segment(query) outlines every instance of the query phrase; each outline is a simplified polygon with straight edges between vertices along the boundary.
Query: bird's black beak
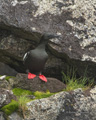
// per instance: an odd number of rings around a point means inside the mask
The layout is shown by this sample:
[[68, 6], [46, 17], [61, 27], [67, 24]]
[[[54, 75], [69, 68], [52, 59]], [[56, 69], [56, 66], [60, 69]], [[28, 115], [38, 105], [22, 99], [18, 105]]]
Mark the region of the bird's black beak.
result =
[[59, 46], [59, 42], [60, 42], [61, 35], [52, 35], [52, 37], [51, 35], [48, 43], [51, 44]]
[[59, 35], [49, 35], [49, 39], [55, 38], [59, 38], [61, 36]]

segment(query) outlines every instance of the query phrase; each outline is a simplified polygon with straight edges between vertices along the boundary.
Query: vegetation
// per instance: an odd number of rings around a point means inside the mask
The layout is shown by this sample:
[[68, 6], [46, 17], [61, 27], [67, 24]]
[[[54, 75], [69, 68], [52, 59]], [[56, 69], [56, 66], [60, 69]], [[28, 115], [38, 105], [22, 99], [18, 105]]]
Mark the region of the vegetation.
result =
[[38, 99], [45, 98], [50, 96], [56, 93], [51, 93], [48, 91], [45, 92], [47, 93], [37, 91], [32, 94], [37, 98], [35, 99]]
[[[45, 98], [50, 96], [56, 93], [51, 93], [47, 90], [46, 92], [39, 92], [41, 91], [32, 92], [28, 90], [26, 90], [19, 88], [15, 88], [12, 90], [14, 95], [17, 96], [17, 100], [16, 101], [14, 100], [10, 101], [12, 102], [10, 103], [7, 105], [6, 105], [0, 109], [3, 111], [8, 115], [10, 115], [12, 112], [17, 111], [21, 112], [24, 118], [25, 118], [25, 114], [28, 108], [27, 109], [26, 103], [32, 100], [37, 99]], [[70, 69], [68, 69], [66, 75], [63, 71], [62, 74], [62, 80], [66, 85], [67, 86], [65, 90], [64, 88], [64, 91], [71, 91], [78, 88], [87, 89], [92, 86], [93, 82], [94, 84], [94, 79], [91, 79], [90, 81], [90, 79], [86, 77], [86, 72], [83, 77], [77, 78], [76, 74], [76, 70], [72, 68]], [[34, 97], [34, 99], [31, 99], [27, 96], [29, 95], [33, 95]], [[8, 75], [7, 80], [10, 78], [11, 78], [13, 77], [9, 76]]]
[[89, 88], [93, 85], [94, 81], [94, 79], [89, 80], [91, 79], [89, 78], [87, 78], [86, 75], [86, 70], [83, 77], [77, 78], [76, 75], [76, 69], [72, 68], [67, 70], [67, 74], [66, 75], [63, 71], [62, 74], [62, 80], [66, 85], [67, 86], [65, 90], [64, 88], [64, 91], [69, 91], [79, 88], [83, 88], [81, 89], [85, 90]]
[[5, 78], [7, 81], [11, 78], [16, 78], [13, 76], [6, 76], [6, 78]]
[[10, 114], [18, 109], [18, 102], [14, 100], [12, 100], [9, 104], [4, 106], [5, 107], [3, 107], [0, 109], [8, 115], [10, 115]]
[[37, 92], [32, 92], [28, 90], [26, 90], [19, 88], [15, 88], [11, 91], [13, 91], [13, 94], [17, 96], [17, 101], [13, 100], [12, 100], [10, 104], [9, 102], [9, 104], [4, 106], [4, 107], [1, 108], [1, 110], [7, 114], [8, 115], [9, 115], [15, 111], [17, 111], [17, 110], [22, 113], [22, 114], [25, 119], [25, 114], [27, 110], [27, 108], [26, 103], [30, 101], [35, 100], [33, 99], [28, 98], [28, 95], [34, 95], [35, 97], [35, 99], [39, 99], [48, 97], [56, 93], [50, 93], [49, 91], [43, 92], [35, 91]]
[[26, 103], [31, 101], [31, 99], [25, 96], [20, 96], [18, 99], [18, 109], [22, 114], [25, 119], [25, 114], [28, 108], [27, 109]]
[[28, 95], [32, 95], [33, 93], [31, 91], [22, 89], [20, 88], [15, 88], [12, 90], [14, 95], [17, 96], [22, 96], [25, 95], [23, 96]]

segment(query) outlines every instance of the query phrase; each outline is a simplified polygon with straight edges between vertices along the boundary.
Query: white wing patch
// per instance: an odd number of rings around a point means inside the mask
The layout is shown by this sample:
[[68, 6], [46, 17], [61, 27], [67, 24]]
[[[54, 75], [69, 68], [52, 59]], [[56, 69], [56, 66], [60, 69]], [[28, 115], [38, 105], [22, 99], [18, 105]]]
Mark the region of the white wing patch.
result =
[[24, 58], [23, 56], [23, 60], [24, 62], [27, 57], [28, 53], [25, 53]]

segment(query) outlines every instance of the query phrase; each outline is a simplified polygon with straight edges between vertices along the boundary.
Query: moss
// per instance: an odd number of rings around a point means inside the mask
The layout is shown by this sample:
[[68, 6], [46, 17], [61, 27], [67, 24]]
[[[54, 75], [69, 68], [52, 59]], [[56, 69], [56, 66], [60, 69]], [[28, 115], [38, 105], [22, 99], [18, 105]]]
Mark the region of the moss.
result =
[[8, 81], [10, 78], [16, 78], [13, 76], [7, 76], [5, 79]]
[[42, 92], [36, 91], [37, 92], [32, 92], [28, 90], [26, 90], [19, 88], [15, 88], [11, 91], [13, 91], [13, 94], [17, 96], [17, 101], [13, 100], [7, 105], [6, 105], [0, 109], [4, 112], [5, 112], [5, 114], [9, 115], [14, 112], [18, 110], [23, 114], [23, 117], [25, 115], [27, 108], [26, 103], [31, 101], [34, 100], [34, 99], [31, 99], [26, 96], [27, 95], [34, 95], [35, 97], [35, 99], [37, 99], [46, 98], [56, 93], [51, 93], [47, 90], [46, 92]]
[[46, 98], [56, 93], [50, 93], [48, 90], [46, 93], [37, 91], [32, 94], [36, 97], [36, 99]]
[[14, 112], [18, 110], [19, 110], [19, 111], [24, 113], [26, 111], [24, 110], [28, 110], [27, 109], [26, 103], [32, 100], [30, 99], [25, 96], [21, 96], [17, 98], [19, 99], [17, 101], [13, 100], [7, 105], [5, 105], [5, 106], [1, 108], [1, 111], [5, 112], [8, 116], [9, 115]]
[[15, 88], [12, 90], [14, 95], [18, 96], [27, 95], [32, 95], [33, 93], [31, 91], [22, 89], [20, 88]]
[[14, 100], [12, 100], [9, 104], [4, 106], [4, 107], [1, 108], [1, 110], [7, 114], [8, 115], [9, 115], [18, 109], [18, 102]]
[[23, 96], [28, 95], [34, 95], [35, 97], [35, 99], [39, 99], [48, 97], [56, 93], [51, 93], [47, 90], [46, 92], [39, 92], [41, 91], [32, 92], [28, 90], [26, 90], [19, 88], [15, 88], [12, 90], [14, 95], [19, 96], [25, 95]]

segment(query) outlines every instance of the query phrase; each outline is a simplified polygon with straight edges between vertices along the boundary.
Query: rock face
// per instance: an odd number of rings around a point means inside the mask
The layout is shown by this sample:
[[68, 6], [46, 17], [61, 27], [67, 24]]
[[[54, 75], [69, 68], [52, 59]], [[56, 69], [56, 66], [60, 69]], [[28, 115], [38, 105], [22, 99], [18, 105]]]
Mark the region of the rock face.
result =
[[11, 90], [5, 90], [0, 88], [0, 108], [4, 106], [5, 105], [9, 104], [10, 103], [12, 99], [16, 99], [16, 98], [13, 94]]
[[[64, 91], [60, 92], [57, 93], [47, 98], [37, 99], [35, 99], [27, 103], [26, 106], [27, 109], [23, 109], [25, 110], [21, 112], [20, 111], [16, 111], [10, 115], [6, 115], [0, 110], [0, 120], [73, 120], [71, 119], [78, 120], [95, 120], [96, 118], [96, 86], [93, 87], [95, 88], [91, 88], [88, 90], [84, 91], [80, 88], [77, 89], [73, 91], [67, 92]], [[14, 85], [18, 87], [24, 88], [28, 90], [35, 90], [44, 91], [49, 87], [49, 82], [51, 88], [48, 90], [51, 90], [55, 92], [60, 91], [61, 88], [66, 86], [64, 84], [60, 84], [62, 83], [56, 79], [48, 79], [48, 84], [46, 84], [41, 81], [37, 78], [32, 81], [27, 79], [27, 75], [25, 74], [17, 74], [16, 78], [14, 83], [12, 83], [13, 86], [11, 87], [14, 87]], [[0, 87], [0, 108], [6, 105], [11, 102], [12, 99], [17, 100], [16, 97], [17, 96], [14, 96], [12, 91], [7, 88], [8, 87], [3, 88], [3, 85], [1, 89]], [[8, 80], [10, 85], [11, 80]], [[3, 81], [2, 79], [1, 84]], [[35, 85], [37, 84], [37, 86]], [[52, 87], [51, 85], [52, 83]], [[19, 79], [21, 80], [18, 80]], [[36, 81], [36, 84], [35, 83]], [[41, 85], [43, 86], [40, 86]]]
[[12, 76], [16, 76], [17, 72], [18, 71], [16, 71], [8, 66], [8, 65], [5, 64], [0, 62], [0, 75], [5, 75]]
[[51, 93], [58, 92], [59, 92], [65, 89], [66, 87], [64, 83], [59, 80], [55, 78], [47, 78], [47, 82], [45, 83], [44, 81], [40, 80], [38, 76], [36, 78], [32, 79], [28, 79], [28, 75], [26, 74], [19, 74], [21, 73], [17, 74], [16, 78], [14, 80], [13, 87], [17, 88], [18, 86], [20, 88], [29, 90], [33, 92], [40, 91], [46, 92], [48, 89]]
[[[11, 120], [17, 116], [18, 119], [23, 120], [73, 120], [71, 119], [78, 120], [95, 120], [96, 118], [96, 85], [95, 88], [94, 88], [89, 91], [89, 95], [82, 91], [82, 89], [77, 89], [70, 93], [66, 92], [61, 92], [54, 95], [48, 98], [41, 99], [39, 100], [35, 100], [28, 103], [27, 102], [28, 109], [25, 113], [25, 118], [20, 118], [17, 113], [11, 115], [7, 118], [11, 118], [12, 119], [8, 119]], [[15, 114], [15, 117], [14, 116]]]
[[[95, 45], [96, 39], [95, 41], [96, 35], [95, 36], [96, 28], [96, 18], [95, 20], [96, 14], [96, 0], [92, 0], [90, 3], [90, 0], [83, 0], [79, 1], [75, 0], [62, 1], [56, 0], [52, 1], [42, 0], [43, 1], [29, 0], [24, 1], [18, 0], [0, 0], [0, 54], [0, 61], [5, 63], [12, 67], [16, 70], [20, 72], [25, 72], [25, 70], [24, 66], [22, 62], [22, 58], [25, 52], [37, 46], [43, 33], [48, 32], [61, 35], [62, 36], [58, 39], [54, 39], [50, 41], [56, 44], [55, 45], [51, 43], [48, 47], [48, 53], [50, 49], [50, 54], [54, 54], [53, 58], [51, 62], [53, 64], [47, 63], [47, 64], [45, 68], [44, 73], [49, 75], [54, 76], [54, 72], [50, 74], [49, 70], [54, 71], [58, 74], [59, 78], [62, 74], [60, 73], [63, 68], [64, 71], [67, 65], [72, 66], [70, 65], [74, 66], [79, 69], [78, 70], [78, 75], [83, 75], [85, 69], [87, 68], [88, 72], [88, 75], [92, 77], [96, 77], [95, 75], [96, 71], [96, 50]], [[54, 63], [54, 59], [55, 61], [57, 63]], [[59, 61], [59, 65], [58, 63], [57, 61]], [[49, 59], [50, 61], [50, 56]]]
[[9, 89], [11, 89], [11, 86], [8, 81], [4, 79], [0, 79], [0, 88]]
[[3, 118], [4, 115], [1, 111], [0, 114], [0, 120], [5, 120], [4, 116]]

